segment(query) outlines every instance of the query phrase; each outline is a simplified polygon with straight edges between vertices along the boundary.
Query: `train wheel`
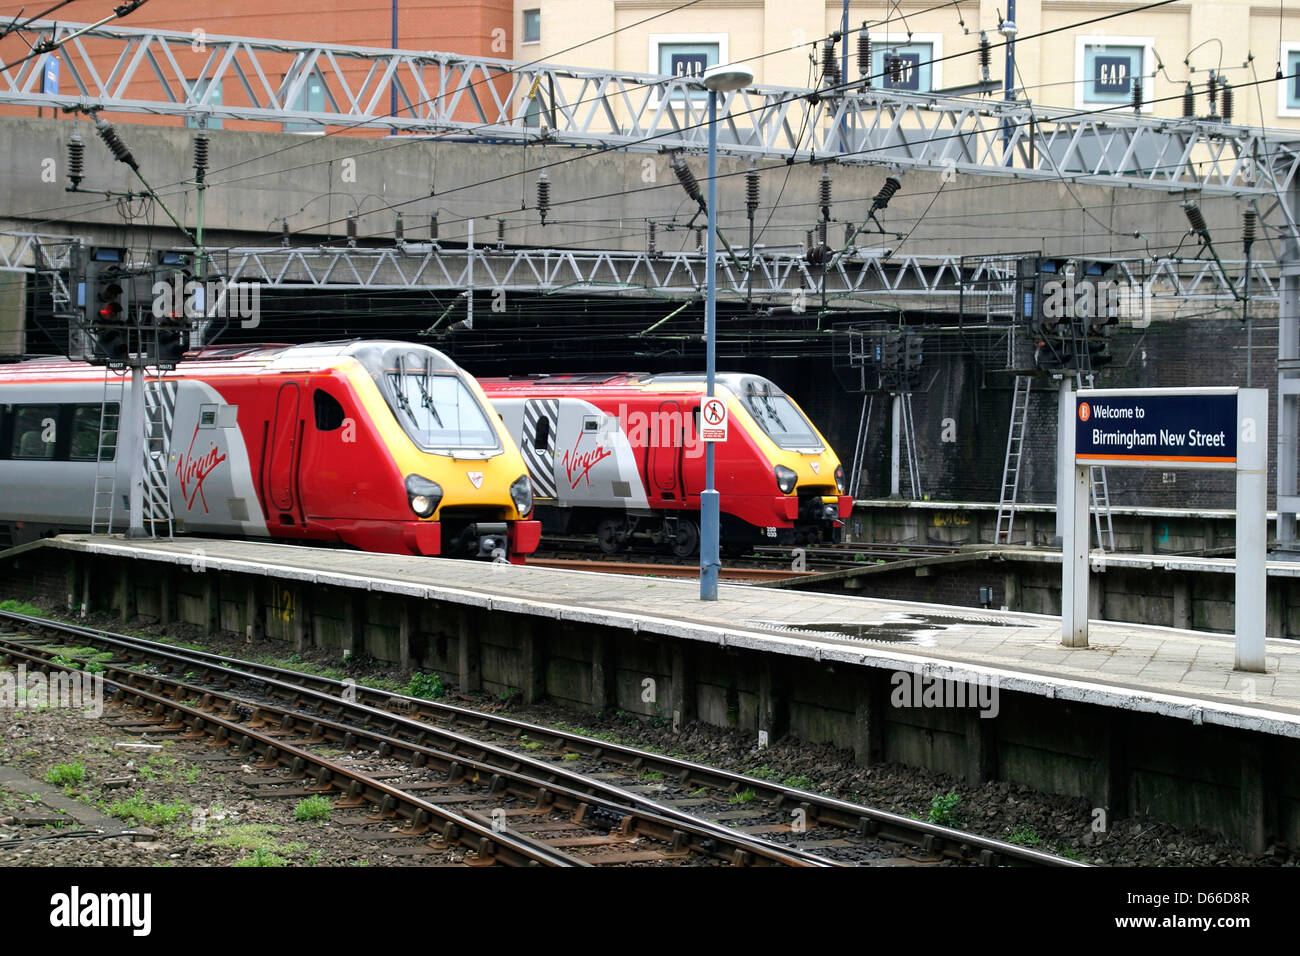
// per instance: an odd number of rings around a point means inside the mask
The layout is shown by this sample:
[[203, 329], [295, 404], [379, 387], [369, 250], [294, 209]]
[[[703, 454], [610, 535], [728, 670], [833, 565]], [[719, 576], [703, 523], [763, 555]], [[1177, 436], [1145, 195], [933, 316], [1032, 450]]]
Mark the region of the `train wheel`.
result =
[[688, 557], [697, 552], [699, 543], [699, 533], [698, 526], [692, 521], [680, 517], [676, 523], [677, 527], [676, 536], [670, 541], [672, 552], [679, 557]]
[[613, 519], [605, 519], [598, 524], [596, 534], [598, 546], [605, 555], [614, 555], [623, 550], [625, 543], [624, 526], [623, 522]]

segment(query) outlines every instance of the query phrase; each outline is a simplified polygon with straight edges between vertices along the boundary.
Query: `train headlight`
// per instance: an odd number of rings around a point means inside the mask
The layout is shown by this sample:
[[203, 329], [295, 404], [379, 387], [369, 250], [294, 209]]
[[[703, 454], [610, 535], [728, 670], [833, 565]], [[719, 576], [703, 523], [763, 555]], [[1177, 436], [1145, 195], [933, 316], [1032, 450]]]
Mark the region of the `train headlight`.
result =
[[527, 475], [522, 475], [510, 486], [510, 494], [517, 510], [522, 518], [526, 518], [533, 508], [533, 498], [530, 480]]
[[421, 518], [427, 518], [435, 512], [443, 495], [443, 489], [436, 483], [416, 474], [407, 477], [405, 484], [410, 506], [414, 513]]
[[838, 465], [835, 471], [834, 476], [837, 489], [840, 494], [846, 493], [846, 482], [845, 473], [842, 465]]
[[790, 494], [795, 488], [797, 481], [797, 475], [795, 471], [783, 465], [776, 465], [774, 471], [775, 477], [778, 487], [783, 494]]

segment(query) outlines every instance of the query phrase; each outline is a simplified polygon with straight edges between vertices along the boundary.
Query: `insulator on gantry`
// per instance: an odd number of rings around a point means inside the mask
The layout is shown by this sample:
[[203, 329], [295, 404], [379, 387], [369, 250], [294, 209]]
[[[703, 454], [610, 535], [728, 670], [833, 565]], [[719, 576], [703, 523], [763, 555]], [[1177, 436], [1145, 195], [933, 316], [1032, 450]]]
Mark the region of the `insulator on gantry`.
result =
[[1135, 113], [1140, 113], [1144, 104], [1143, 101], [1143, 86], [1141, 77], [1134, 76], [1132, 80], [1132, 106]]
[[991, 51], [991, 45], [989, 40], [985, 31], [980, 31], [978, 55], [982, 81], [990, 81]]
[[1248, 253], [1256, 238], [1258, 216], [1256, 210], [1248, 207], [1244, 210], [1243, 215], [1242, 237], [1244, 248]]
[[355, 214], [349, 214], [346, 223], [346, 235], [349, 245], [355, 245], [357, 238], [357, 218]]
[[658, 254], [656, 246], [656, 224], [653, 220], [648, 223], [648, 234], [647, 253], [650, 258], [656, 258]]
[[403, 217], [399, 211], [396, 215], [394, 236], [395, 234], [395, 241], [400, 244], [404, 242], [404, 230]]
[[700, 186], [694, 174], [691, 170], [684, 157], [678, 154], [671, 160], [670, 165], [686, 193], [703, 209], [706, 204]]
[[1234, 102], [1232, 88], [1227, 81], [1223, 81], [1221, 89], [1221, 114], [1222, 118], [1225, 123], [1231, 122], [1232, 118]]
[[830, 87], [836, 87], [840, 85], [840, 70], [839, 63], [836, 53], [834, 41], [829, 38], [824, 41], [822, 52], [822, 76], [824, 85]]
[[760, 183], [759, 172], [751, 165], [746, 174], [746, 205], [748, 212], [748, 217], [752, 220], [760, 203]]
[[819, 184], [819, 202], [821, 209], [823, 220], [830, 219], [830, 209], [832, 202], [832, 181], [830, 177], [828, 168], [823, 166], [822, 172]]
[[889, 175], [873, 200], [873, 209], [882, 209], [887, 207], [891, 199], [901, 188], [901, 180], [895, 175]]
[[74, 133], [68, 144], [68, 176], [73, 189], [77, 188], [84, 177], [84, 152], [85, 146], [84, 141], [79, 134]]
[[897, 53], [891, 53], [888, 59], [888, 73], [890, 81], [895, 84], [901, 83], [903, 74], [903, 69], [904, 61], [901, 55]]
[[1191, 83], [1188, 82], [1183, 93], [1182, 106], [1183, 118], [1188, 119], [1193, 118], [1195, 114], [1195, 94]]
[[439, 237], [439, 226], [437, 213], [432, 213], [430, 220], [430, 240], [436, 242]]
[[545, 226], [550, 206], [550, 185], [547, 173], [543, 170], [539, 175], [537, 183], [537, 208], [542, 226]]
[[96, 115], [95, 124], [97, 133], [110, 149], [116, 159], [134, 169], [138, 169], [138, 164], [131, 151], [121, 139], [111, 124]]
[[857, 41], [857, 57], [859, 74], [867, 87], [871, 87], [871, 42], [865, 21], [863, 27], [858, 34]]
[[1211, 69], [1207, 83], [1207, 89], [1209, 104], [1209, 114], [1212, 118], [1217, 115], [1217, 103], [1218, 79], [1214, 71]]
[[194, 165], [196, 182], [203, 184], [208, 166], [208, 160], [209, 140], [206, 131], [200, 130], [196, 135], [194, 141]]

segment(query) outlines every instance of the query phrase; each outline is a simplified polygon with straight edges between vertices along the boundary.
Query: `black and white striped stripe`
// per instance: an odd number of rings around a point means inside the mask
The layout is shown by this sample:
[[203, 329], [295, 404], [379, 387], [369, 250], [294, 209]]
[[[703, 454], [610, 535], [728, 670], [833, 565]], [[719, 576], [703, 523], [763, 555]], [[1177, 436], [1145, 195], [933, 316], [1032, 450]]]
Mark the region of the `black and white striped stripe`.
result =
[[[525, 402], [522, 435], [520, 447], [531, 478], [535, 498], [554, 500], [556, 496], [556, 485], [554, 473], [555, 463], [554, 453], [559, 414], [559, 399], [530, 399]], [[538, 423], [543, 417], [550, 421], [545, 449], [538, 449], [536, 439]]]
[[145, 485], [144, 490], [144, 519], [149, 522], [170, 523], [173, 517], [170, 502], [169, 484], [170, 476], [170, 448], [179, 382], [169, 380], [153, 381], [145, 379], [144, 393], [146, 417], [143, 448]]

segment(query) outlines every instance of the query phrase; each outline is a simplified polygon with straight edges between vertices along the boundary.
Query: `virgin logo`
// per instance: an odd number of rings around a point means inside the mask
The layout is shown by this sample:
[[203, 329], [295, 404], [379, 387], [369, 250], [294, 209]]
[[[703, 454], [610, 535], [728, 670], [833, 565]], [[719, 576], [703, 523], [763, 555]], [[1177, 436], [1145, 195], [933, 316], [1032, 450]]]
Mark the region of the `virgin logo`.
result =
[[184, 454], [178, 458], [175, 471], [187, 509], [191, 510], [196, 497], [200, 498], [205, 514], [209, 511], [203, 491], [203, 486], [206, 479], [227, 457], [213, 443], [207, 452], [197, 457], [193, 456], [193, 445], [199, 429], [197, 423], [189, 446]]
[[594, 465], [611, 456], [612, 452], [600, 445], [589, 451], [579, 453], [577, 447], [582, 438], [582, 433], [579, 433], [573, 448], [563, 453], [562, 460], [570, 485], [570, 489], [575, 489], [578, 483], [585, 478], [590, 488], [590, 482], [589, 472]]

